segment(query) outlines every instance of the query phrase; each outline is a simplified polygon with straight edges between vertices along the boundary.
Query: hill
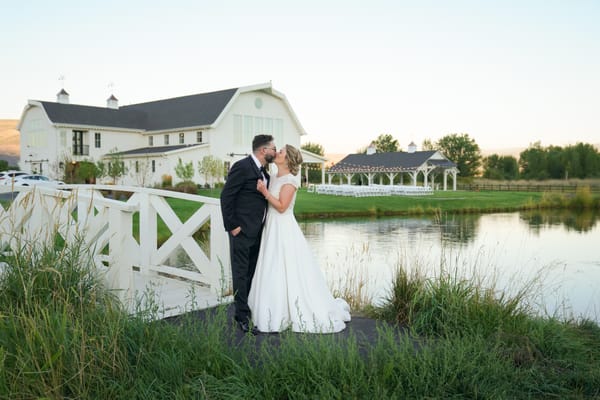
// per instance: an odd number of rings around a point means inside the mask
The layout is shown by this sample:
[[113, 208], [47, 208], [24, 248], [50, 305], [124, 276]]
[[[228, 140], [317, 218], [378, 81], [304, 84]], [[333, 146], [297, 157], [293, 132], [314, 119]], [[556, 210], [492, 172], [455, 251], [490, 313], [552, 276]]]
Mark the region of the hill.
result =
[[0, 119], [0, 159], [8, 161], [10, 165], [17, 165], [20, 155], [20, 144], [19, 133], [16, 128], [19, 120], [7, 119]]

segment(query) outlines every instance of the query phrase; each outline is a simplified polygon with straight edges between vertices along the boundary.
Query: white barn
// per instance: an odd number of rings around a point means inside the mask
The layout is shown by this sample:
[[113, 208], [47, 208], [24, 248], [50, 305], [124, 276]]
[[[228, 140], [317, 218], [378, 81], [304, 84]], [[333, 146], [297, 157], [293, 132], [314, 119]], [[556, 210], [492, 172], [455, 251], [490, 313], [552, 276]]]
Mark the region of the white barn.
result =
[[[63, 178], [68, 163], [75, 165], [83, 161], [106, 161], [108, 153], [119, 152], [128, 172], [117, 182], [123, 185], [146, 186], [160, 185], [163, 175], [170, 175], [177, 184], [175, 169], [180, 158], [183, 163], [193, 162], [195, 174], [193, 180], [199, 184], [208, 183], [198, 171], [198, 163], [205, 156], [210, 155], [224, 162], [226, 167], [251, 152], [251, 140], [257, 134], [270, 134], [274, 136], [276, 145], [290, 144], [299, 148], [301, 137], [306, 133], [284, 94], [273, 89], [269, 83], [122, 106], [118, 106], [118, 100], [111, 94], [105, 107], [70, 104], [68, 93], [63, 89], [58, 93], [56, 102], [29, 100], [22, 114], [19, 124], [21, 150], [20, 169], [32, 173], [42, 173], [55, 178]], [[324, 164], [326, 159], [303, 151], [304, 161]]]

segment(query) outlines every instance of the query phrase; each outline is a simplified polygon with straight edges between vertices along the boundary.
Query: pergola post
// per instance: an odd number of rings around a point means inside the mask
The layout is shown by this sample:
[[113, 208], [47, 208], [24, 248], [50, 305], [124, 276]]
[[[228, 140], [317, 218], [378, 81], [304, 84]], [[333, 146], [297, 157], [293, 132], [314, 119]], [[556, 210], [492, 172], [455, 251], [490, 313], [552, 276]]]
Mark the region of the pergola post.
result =
[[446, 191], [447, 191], [447, 182], [448, 170], [444, 170], [443, 179], [443, 190]]
[[412, 180], [413, 187], [417, 185], [417, 177], [418, 171], [410, 171], [409, 174], [411, 176]]
[[393, 184], [394, 179], [397, 174], [398, 173], [392, 173], [391, 172], [387, 173], [387, 175], [388, 177], [390, 182], [389, 185], [392, 186]]
[[457, 171], [455, 170], [452, 171], [453, 177], [453, 191], [454, 191], [458, 190], [456, 189], [457, 187], [457, 183], [456, 181]]

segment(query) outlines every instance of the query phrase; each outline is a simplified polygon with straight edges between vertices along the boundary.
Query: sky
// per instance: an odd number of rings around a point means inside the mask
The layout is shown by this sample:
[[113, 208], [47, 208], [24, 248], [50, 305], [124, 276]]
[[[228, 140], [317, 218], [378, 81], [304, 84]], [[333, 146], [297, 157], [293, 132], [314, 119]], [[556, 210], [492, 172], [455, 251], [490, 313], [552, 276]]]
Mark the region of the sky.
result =
[[321, 144], [327, 153], [351, 153], [363, 148], [383, 133], [393, 135], [404, 151], [412, 141], [420, 147], [424, 139], [435, 141], [451, 133], [467, 134], [483, 149], [524, 148], [538, 141], [544, 146], [600, 142], [600, 0], [456, 0], [366, 0], [240, 1], [236, 0], [102, 1], [33, 0], [2, 5], [0, 32], [0, 119], [19, 119], [28, 99], [54, 101], [62, 86], [70, 95], [70, 103], [105, 107], [109, 94], [114, 94], [122, 105], [270, 82], [274, 89], [284, 93], [307, 133], [301, 141]]

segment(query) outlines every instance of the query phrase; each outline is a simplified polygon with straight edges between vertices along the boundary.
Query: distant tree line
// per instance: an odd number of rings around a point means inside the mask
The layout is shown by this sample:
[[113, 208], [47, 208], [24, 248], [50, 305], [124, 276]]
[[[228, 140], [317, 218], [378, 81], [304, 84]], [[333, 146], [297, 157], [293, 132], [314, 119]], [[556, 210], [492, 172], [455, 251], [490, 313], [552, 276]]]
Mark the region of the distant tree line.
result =
[[555, 146], [542, 147], [540, 143], [536, 142], [524, 151], [520, 153], [519, 161], [520, 177], [524, 179], [534, 179], [538, 180], [547, 179], [563, 179], [576, 178], [580, 179], [600, 177], [600, 153], [593, 145], [584, 143], [579, 143], [565, 147]]
[[539, 180], [552, 179], [565, 179], [574, 178], [583, 179], [600, 177], [600, 152], [591, 144], [580, 143], [563, 147], [551, 145], [543, 148], [537, 141], [521, 153], [518, 160], [512, 156], [500, 156], [494, 153], [483, 160], [483, 177], [490, 179], [512, 180], [517, 179]]
[[[540, 142], [533, 143], [525, 150], [521, 152], [518, 159], [514, 156], [493, 154], [486, 157], [482, 157], [479, 145], [465, 133], [454, 133], [444, 136], [435, 142], [429, 139], [425, 139], [422, 144], [422, 150], [437, 150], [456, 164], [460, 172], [460, 178], [470, 178], [478, 176], [489, 179], [502, 180], [528, 179], [533, 180], [578, 178], [576, 179], [600, 178], [600, 151], [592, 144], [580, 143], [564, 147], [554, 146], [541, 147]], [[371, 142], [377, 153], [402, 151], [398, 141], [388, 134], [381, 134]], [[325, 154], [322, 146], [314, 143], [307, 143], [303, 148], [321, 155]], [[315, 175], [309, 178], [320, 179], [320, 171], [310, 171]], [[357, 149], [356, 153], [366, 153], [367, 148]]]

